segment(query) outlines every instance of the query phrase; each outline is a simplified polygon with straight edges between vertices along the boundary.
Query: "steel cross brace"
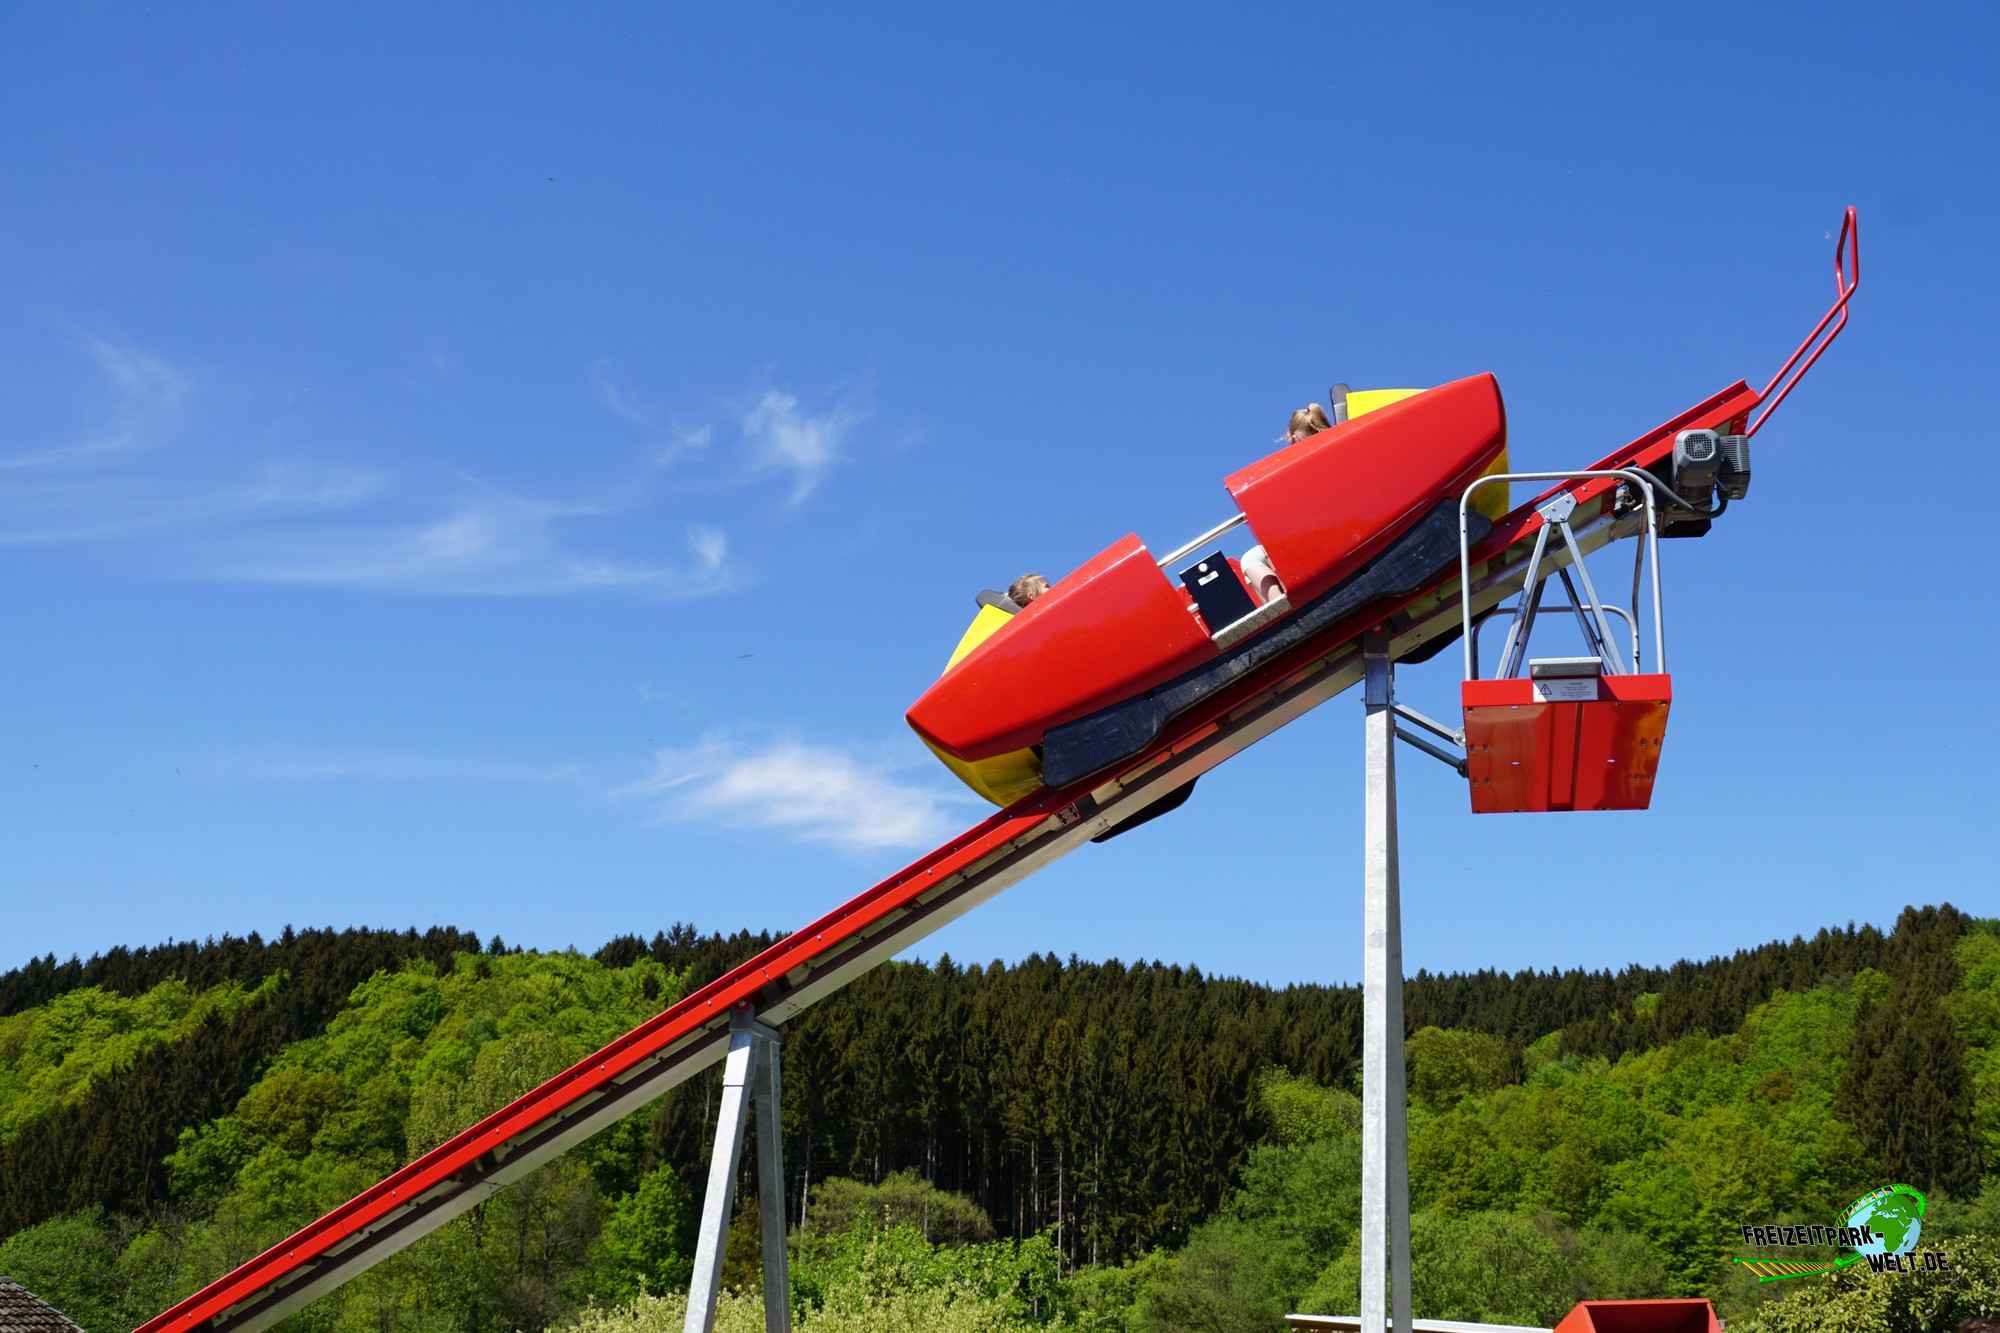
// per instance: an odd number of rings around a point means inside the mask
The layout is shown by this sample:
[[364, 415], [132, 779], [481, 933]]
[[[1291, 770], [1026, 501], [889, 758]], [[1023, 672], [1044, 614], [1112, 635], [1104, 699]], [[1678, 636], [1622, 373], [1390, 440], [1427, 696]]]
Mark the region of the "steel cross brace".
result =
[[[1570, 560], [1569, 566], [1555, 569], [1567, 592], [1586, 646], [1599, 658], [1605, 674], [1618, 674], [1624, 669], [1614, 649], [1608, 621], [1569, 521], [1577, 504], [1567, 490], [1550, 499], [1536, 510], [1545, 522], [1537, 534], [1524, 577], [1523, 592], [1501, 649], [1501, 678], [1514, 676], [1525, 653], [1546, 586], [1541, 569], [1552, 533], [1561, 537]], [[1571, 571], [1581, 580], [1586, 598], [1579, 595]]]
[[756, 1110], [766, 1333], [792, 1333], [786, 1242], [786, 1223], [780, 1111], [780, 1035], [756, 1019], [748, 1006], [733, 1009], [716, 1132], [683, 1333], [713, 1333], [737, 1174], [751, 1102]]
[[1445, 725], [1414, 709], [1392, 702], [1392, 714], [1459, 747], [1461, 753], [1453, 753], [1399, 725], [1394, 728], [1397, 738], [1452, 768], [1461, 777], [1467, 776], [1466, 760], [1463, 754], [1465, 739], [1463, 732]]

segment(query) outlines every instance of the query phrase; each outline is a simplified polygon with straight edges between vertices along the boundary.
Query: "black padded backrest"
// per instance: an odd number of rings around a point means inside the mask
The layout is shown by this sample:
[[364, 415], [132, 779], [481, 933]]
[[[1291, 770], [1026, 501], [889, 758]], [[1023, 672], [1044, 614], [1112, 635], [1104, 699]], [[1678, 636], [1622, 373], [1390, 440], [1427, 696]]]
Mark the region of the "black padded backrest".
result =
[[1213, 634], [1254, 611], [1256, 604], [1222, 551], [1218, 550], [1183, 570], [1180, 578], [1194, 598], [1209, 632]]
[[980, 592], [975, 599], [978, 606], [991, 606], [1012, 615], [1020, 612], [1023, 608], [1004, 593], [988, 589]]

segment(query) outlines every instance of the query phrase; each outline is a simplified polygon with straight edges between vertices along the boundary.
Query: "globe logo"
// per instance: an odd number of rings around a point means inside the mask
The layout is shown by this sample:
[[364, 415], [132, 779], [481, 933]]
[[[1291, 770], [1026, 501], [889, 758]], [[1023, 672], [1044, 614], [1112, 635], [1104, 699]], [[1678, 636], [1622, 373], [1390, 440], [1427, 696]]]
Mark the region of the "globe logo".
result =
[[1875, 1188], [1847, 1205], [1837, 1226], [1766, 1224], [1746, 1224], [1737, 1228], [1746, 1244], [1764, 1247], [1836, 1248], [1852, 1251], [1837, 1258], [1736, 1256], [1730, 1262], [1743, 1266], [1760, 1284], [1829, 1274], [1861, 1264], [1873, 1273], [1937, 1273], [1951, 1270], [1948, 1254], [1937, 1250], [1917, 1251], [1927, 1207], [1925, 1196], [1910, 1185], [1898, 1183]]
[[1927, 1200], [1911, 1186], [1894, 1184], [1870, 1192], [1851, 1205], [1843, 1224], [1847, 1226], [1865, 1228], [1877, 1238], [1869, 1244], [1855, 1247], [1856, 1253], [1863, 1256], [1900, 1256], [1910, 1254], [1918, 1244]]

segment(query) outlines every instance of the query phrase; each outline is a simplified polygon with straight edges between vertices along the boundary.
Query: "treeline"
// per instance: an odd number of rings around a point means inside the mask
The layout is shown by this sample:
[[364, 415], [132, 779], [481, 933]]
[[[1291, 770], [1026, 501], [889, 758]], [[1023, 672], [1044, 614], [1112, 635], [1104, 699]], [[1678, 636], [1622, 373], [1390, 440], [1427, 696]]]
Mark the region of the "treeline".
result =
[[[1409, 985], [1412, 1199], [1427, 1314], [1547, 1325], [1575, 1295], [1713, 1294], [1748, 1310], [1725, 1253], [1743, 1219], [1826, 1213], [1879, 1180], [1901, 1179], [1931, 1192], [1940, 1223], [2000, 1234], [2000, 927], [1945, 907], [1905, 910], [1890, 933], [1852, 928], [1672, 969], [1418, 977]], [[1017, 964], [888, 963], [785, 1025], [787, 1218], [812, 1245], [907, 1196], [922, 1228], [903, 1268], [862, 1285], [898, 1291], [1038, 1248], [1034, 1296], [994, 1327], [1060, 1322], [1105, 1333], [1265, 1329], [1284, 1309], [1352, 1307], [1357, 1276], [1359, 995], [1351, 987], [1268, 987], [1161, 963], [1091, 963], [1038, 955]], [[578, 953], [526, 954], [461, 934], [287, 933], [285, 965], [253, 968], [239, 943], [205, 959], [238, 972], [196, 993], [172, 976], [131, 1000], [84, 988], [0, 1021], [0, 1266], [62, 1294], [92, 1329], [131, 1327], [769, 943], [765, 935], [705, 936], [681, 926]], [[583, 1307], [684, 1284], [717, 1103], [712, 1070], [494, 1197], [314, 1309], [302, 1327], [353, 1333], [404, 1323], [471, 1333], [556, 1326]], [[830, 1310], [873, 1240], [827, 1269], [801, 1262], [802, 1300]], [[754, 1154], [744, 1154], [737, 1281], [754, 1289]], [[931, 1222], [960, 1240], [997, 1235], [963, 1262], [932, 1252]]]
[[[898, 964], [878, 969], [786, 1026], [786, 1158], [793, 1209], [813, 1179], [831, 1175], [878, 1181], [901, 1169], [971, 1198], [1010, 1236], [1053, 1228], [1066, 1262], [1115, 1260], [1182, 1239], [1227, 1196], [1247, 1152], [1268, 1130], [1251, 1090], [1256, 1070], [1277, 1065], [1332, 1088], [1353, 1085], [1360, 1055], [1361, 995], [1356, 987], [1268, 987], [1175, 965], [1095, 963], [1036, 955], [1016, 965]], [[1908, 1178], [1963, 1189], [1978, 1178], [1963, 1057], [1939, 1006], [1956, 978], [1953, 948], [1971, 920], [1950, 906], [1906, 909], [1891, 933], [1852, 925], [1699, 963], [1625, 970], [1417, 975], [1405, 989], [1407, 1027], [1483, 1032], [1501, 1039], [1516, 1075], [1527, 1046], [1554, 1038], [1552, 1056], [1613, 1058], [1700, 1034], [1723, 1036], [1779, 990], [1798, 992], [1874, 969], [1896, 979], [1852, 1041], [1851, 1091], [1840, 1108], [1856, 1127], [1878, 1132], [1893, 1117], [1886, 1158]], [[685, 927], [652, 938], [619, 937], [597, 954], [612, 967], [649, 956], [700, 984], [769, 945], [771, 936], [700, 937]], [[718, 1075], [712, 1071], [669, 1095], [654, 1114], [657, 1160], [699, 1165], [706, 1160]], [[1897, 1099], [1869, 1097], [1909, 1073], [1912, 1058], [1926, 1069]]]
[[255, 937], [110, 952], [85, 964], [38, 962], [0, 978], [16, 995], [47, 986], [54, 996], [75, 988], [62, 978], [134, 995], [173, 977], [204, 987], [232, 980], [252, 985], [276, 974], [282, 981], [269, 995], [229, 1018], [209, 1020], [187, 1038], [143, 1050], [122, 1074], [97, 1080], [78, 1101], [31, 1120], [0, 1149], [0, 1237], [60, 1214], [95, 1205], [113, 1212], [145, 1213], [167, 1200], [165, 1160], [183, 1130], [225, 1114], [247, 1092], [274, 1055], [287, 1044], [320, 1033], [362, 982], [379, 972], [400, 968], [413, 959], [447, 972], [454, 954], [479, 951], [478, 936], [448, 927], [406, 932], [316, 929], [296, 932], [289, 929], [268, 944]]
[[231, 980], [251, 988], [275, 971], [296, 971], [301, 962], [315, 962], [336, 952], [344, 959], [374, 957], [380, 966], [395, 966], [405, 958], [421, 956], [441, 966], [456, 952], [479, 952], [482, 946], [477, 934], [450, 927], [434, 927], [424, 932], [362, 929], [295, 931], [288, 925], [277, 939], [266, 943], [258, 932], [201, 941], [171, 941], [151, 947], [114, 947], [85, 961], [75, 957], [60, 963], [52, 952], [0, 975], [0, 1018], [42, 1005], [72, 990], [93, 986], [125, 996], [135, 996], [168, 979], [178, 979], [199, 990]]
[[[1568, 1008], [1560, 1026], [1564, 1053], [1611, 1057], [1649, 1049], [1697, 1033], [1717, 1034], [1734, 1030], [1752, 1008], [1780, 990], [1796, 992], [1850, 977], [1869, 967], [1900, 978], [1928, 970], [1933, 988], [1949, 989], [1952, 948], [1971, 919], [1947, 903], [1938, 907], [1904, 908], [1891, 934], [1867, 926], [1820, 930], [1812, 938], [1770, 943], [1699, 963], [1683, 961], [1665, 969], [1627, 968], [1609, 979], [1602, 1002], [1579, 1013]], [[1532, 1014], [1525, 1025], [1500, 1035], [1533, 1040]], [[1434, 1018], [1435, 1025], [1491, 1028], [1472, 1021], [1452, 1022]]]
[[[1948, 905], [1906, 909], [1892, 933], [1867, 925], [1822, 929], [1812, 937], [1773, 942], [1720, 957], [1659, 967], [1439, 974], [1419, 970], [1406, 987], [1408, 1027], [1437, 1026], [1488, 1031], [1522, 1045], [1560, 1029], [1566, 1053], [1616, 1056], [1699, 1032], [1731, 1031], [1752, 1007], [1780, 989], [1798, 990], [1871, 967], [1900, 974], [1908, 958], [1934, 949], [1930, 931], [1956, 938], [1967, 918]], [[134, 996], [171, 977], [200, 990], [230, 980], [249, 986], [335, 949], [346, 957], [367, 953], [386, 967], [419, 955], [442, 967], [453, 953], [506, 952], [499, 937], [484, 945], [476, 933], [448, 926], [425, 931], [294, 929], [267, 943], [258, 933], [134, 948], [119, 946], [85, 960], [45, 955], [0, 975], [0, 1018], [39, 1005], [77, 988], [94, 987]], [[703, 984], [782, 938], [766, 931], [705, 936], [683, 922], [653, 936], [621, 935], [593, 955], [614, 968], [646, 955], [674, 969], [690, 968], [693, 985]], [[1307, 988], [1356, 997], [1353, 987]]]
[[[1613, 1058], [1695, 1034], [1733, 1031], [1752, 1008], [1780, 990], [1797, 991], [1873, 968], [1898, 976], [1909, 971], [1917, 959], [1949, 954], [1949, 942], [1962, 934], [1969, 918], [1949, 904], [1934, 907], [1906, 908], [1890, 933], [1869, 925], [1823, 928], [1809, 938], [1776, 941], [1701, 961], [1681, 961], [1666, 967], [1629, 966], [1616, 970], [1563, 969], [1436, 974], [1420, 969], [1405, 985], [1406, 1025], [1410, 1031], [1429, 1026], [1489, 1032], [1520, 1046], [1560, 1031], [1562, 1053]], [[625, 935], [608, 942], [594, 957], [614, 967], [648, 956], [671, 968], [689, 970], [693, 987], [706, 983], [776, 942], [780, 935], [745, 931], [705, 937], [683, 923], [651, 937]], [[1358, 987], [1287, 987], [1326, 998], [1326, 1003], [1359, 1009]]]
[[[814, 1181], [837, 1175], [876, 1182], [902, 1169], [974, 1200], [1007, 1236], [1052, 1229], [1069, 1263], [1117, 1259], [1181, 1240], [1228, 1195], [1247, 1151], [1268, 1129], [1250, 1092], [1256, 1070], [1278, 1065], [1328, 1087], [1352, 1086], [1359, 1058], [1361, 1005], [1357, 987], [1269, 987], [1176, 965], [1080, 962], [1041, 954], [1014, 965], [894, 964], [876, 970], [787, 1025], [787, 1186], [795, 1211]], [[1874, 969], [1898, 980], [1856, 1042], [1843, 1114], [1875, 1134], [1888, 1130], [1880, 1092], [1902, 1079], [1920, 1052], [1922, 1107], [1898, 1106], [1893, 1137], [1912, 1178], [1929, 1179], [1966, 1155], [1965, 1073], [1938, 1005], [1951, 980], [1951, 950], [1969, 918], [1948, 906], [1905, 910], [1892, 932], [1853, 926], [1671, 968], [1417, 974], [1405, 990], [1407, 1027], [1483, 1032], [1500, 1039], [1515, 1070], [1531, 1042], [1546, 1054], [1614, 1057], [1698, 1034], [1729, 1034], [1768, 997]], [[126, 1073], [96, 1082], [80, 1102], [29, 1123], [0, 1152], [0, 1234], [94, 1203], [114, 1212], [145, 1213], [168, 1197], [162, 1161], [182, 1130], [227, 1113], [283, 1045], [320, 1033], [362, 979], [419, 958], [443, 974], [453, 954], [482, 951], [469, 932], [287, 931], [281, 936], [114, 951], [84, 963], [41, 960], [0, 979], [0, 996], [42, 995], [89, 983], [131, 994], [170, 976], [202, 985], [285, 976], [271, 997], [182, 1041], [144, 1052]], [[697, 987], [771, 944], [771, 934], [703, 935], [683, 924], [651, 937], [620, 936], [595, 954], [613, 970], [650, 958]], [[650, 1113], [648, 1163], [674, 1163], [698, 1191], [720, 1077], [713, 1070], [675, 1091]]]

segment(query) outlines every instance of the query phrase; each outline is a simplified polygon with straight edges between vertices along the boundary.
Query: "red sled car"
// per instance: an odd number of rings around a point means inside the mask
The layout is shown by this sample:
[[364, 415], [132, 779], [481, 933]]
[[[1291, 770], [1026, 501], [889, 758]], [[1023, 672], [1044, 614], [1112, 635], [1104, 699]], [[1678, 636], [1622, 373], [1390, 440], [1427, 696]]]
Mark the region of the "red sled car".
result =
[[[1335, 396], [1336, 425], [1246, 466], [1224, 480], [1239, 512], [1159, 560], [1130, 533], [1058, 581], [1024, 609], [989, 591], [941, 677], [907, 710], [908, 723], [956, 775], [995, 804], [1007, 806], [1045, 785], [1061, 787], [1144, 750], [1169, 719], [1301, 640], [1384, 599], [1416, 590], [1458, 558], [1458, 497], [1477, 476], [1505, 468], [1506, 418], [1496, 379], [1484, 373], [1424, 391], [1381, 390]], [[1246, 523], [1279, 587], [1263, 600], [1245, 583], [1239, 563], [1211, 543]], [[1480, 523], [1506, 511], [1505, 486], [1489, 486]]]

